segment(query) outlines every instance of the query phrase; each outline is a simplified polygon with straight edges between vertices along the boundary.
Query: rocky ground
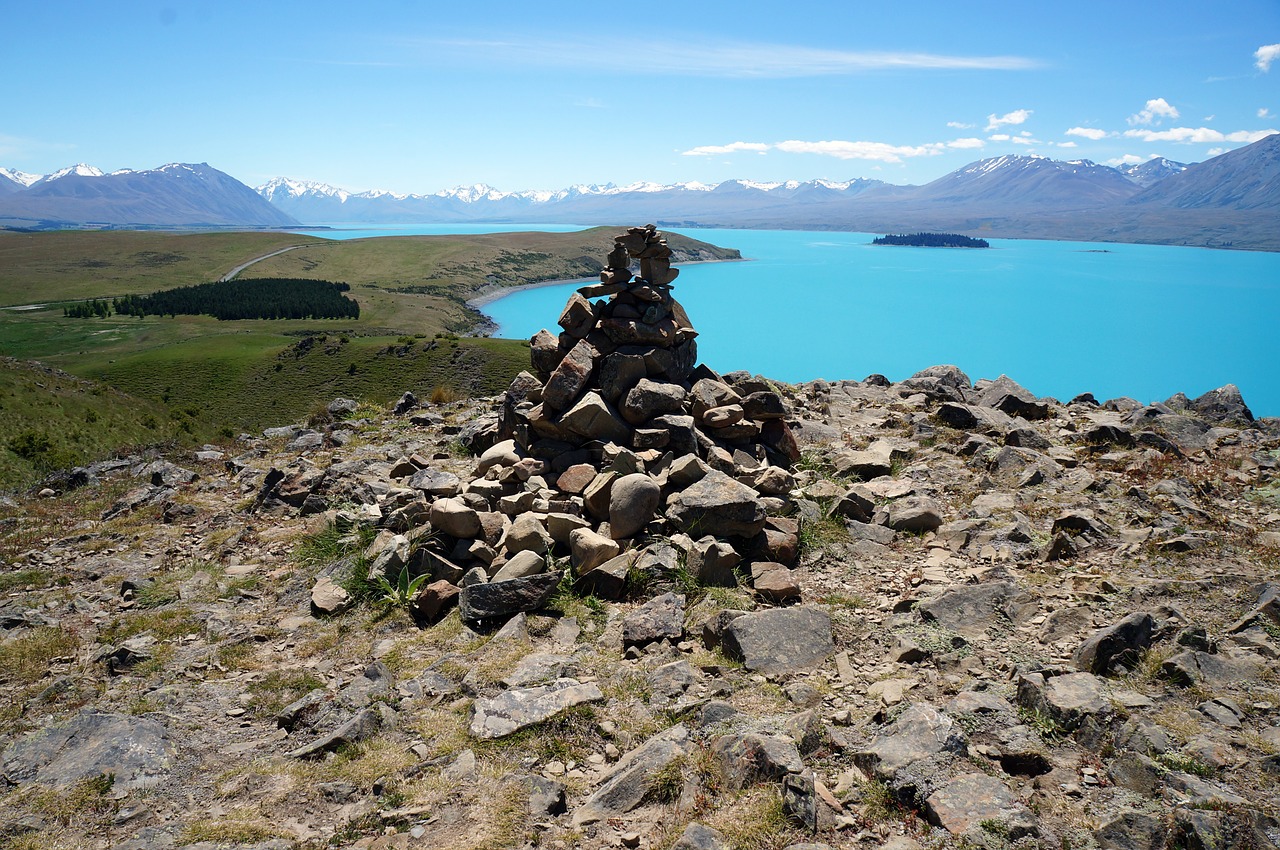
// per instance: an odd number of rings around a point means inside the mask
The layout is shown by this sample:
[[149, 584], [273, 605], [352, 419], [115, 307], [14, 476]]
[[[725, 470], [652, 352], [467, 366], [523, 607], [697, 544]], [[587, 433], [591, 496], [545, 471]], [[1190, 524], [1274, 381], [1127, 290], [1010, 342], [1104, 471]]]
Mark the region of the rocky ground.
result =
[[[781, 605], [742, 574], [740, 587], [701, 587], [684, 569], [639, 575], [616, 601], [576, 595], [565, 584], [542, 608], [473, 630], [456, 609], [425, 626], [391, 596], [315, 617], [311, 594], [320, 576], [347, 584], [395, 510], [424, 496], [408, 485], [423, 467], [469, 480], [477, 461], [459, 449], [459, 434], [501, 402], [471, 401], [388, 412], [334, 406], [346, 419], [315, 429], [291, 428], [181, 458], [136, 458], [94, 469], [85, 483], [6, 506], [3, 522], [3, 799], [0, 838], [10, 847], [703, 847], [1032, 845], [1086, 847], [1263, 847], [1275, 844], [1280, 791], [1280, 586], [1275, 583], [1280, 540], [1275, 422], [1251, 423], [1230, 393], [1172, 406], [1032, 400], [1003, 382], [972, 388], [956, 369], [939, 368], [896, 385], [878, 380], [780, 387], [804, 451], [784, 503], [801, 525], [796, 598]], [[566, 697], [535, 707], [549, 718], [512, 734], [485, 726], [500, 698], [541, 688]], [[766, 626], [754, 644], [726, 652], [724, 626], [755, 616]], [[892, 529], [903, 504], [936, 514], [932, 530]], [[813, 614], [793, 621], [762, 619], [785, 611]]]
[[[0, 517], [0, 846], [19, 848], [787, 848], [853, 847], [1260, 848], [1280, 843], [1280, 421], [1255, 421], [1235, 388], [1160, 402], [1036, 399], [1008, 378], [973, 383], [955, 367], [934, 367], [898, 384], [881, 378], [788, 386], [746, 374], [694, 369], [687, 319], [657, 282], [675, 276], [659, 261], [633, 282], [620, 246], [596, 294], [614, 306], [570, 300], [560, 334], [533, 344], [534, 367], [502, 398], [375, 409], [339, 399], [311, 421], [197, 451], [131, 457], [74, 471], [32, 497], [5, 500]], [[635, 228], [633, 258], [656, 250], [657, 236]], [[666, 327], [662, 343], [605, 338]]]

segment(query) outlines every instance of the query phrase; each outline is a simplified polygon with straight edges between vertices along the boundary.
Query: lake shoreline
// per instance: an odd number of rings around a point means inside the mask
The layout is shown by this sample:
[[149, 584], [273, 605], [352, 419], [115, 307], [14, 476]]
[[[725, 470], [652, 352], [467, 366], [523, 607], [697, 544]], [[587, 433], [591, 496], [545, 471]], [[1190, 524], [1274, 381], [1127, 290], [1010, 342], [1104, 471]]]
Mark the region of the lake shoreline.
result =
[[[579, 278], [550, 280], [513, 286], [504, 286], [493, 284], [485, 286], [465, 302], [467, 307], [482, 311], [483, 307], [514, 293], [548, 287], [569, 284], [578, 284], [582, 286], [598, 282], [597, 276]], [[751, 258], [739, 258], [737, 259], [690, 261], [681, 263], [679, 267], [711, 264], [749, 262]]]

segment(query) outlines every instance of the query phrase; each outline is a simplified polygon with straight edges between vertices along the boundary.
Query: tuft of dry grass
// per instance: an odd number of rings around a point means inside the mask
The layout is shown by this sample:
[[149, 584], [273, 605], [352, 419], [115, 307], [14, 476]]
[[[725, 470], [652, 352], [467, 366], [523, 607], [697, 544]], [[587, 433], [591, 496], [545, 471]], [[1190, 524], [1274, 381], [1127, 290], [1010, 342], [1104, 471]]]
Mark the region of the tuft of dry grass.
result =
[[0, 678], [20, 684], [29, 684], [42, 678], [49, 670], [54, 658], [74, 655], [80, 646], [76, 636], [60, 628], [43, 627], [0, 644]]

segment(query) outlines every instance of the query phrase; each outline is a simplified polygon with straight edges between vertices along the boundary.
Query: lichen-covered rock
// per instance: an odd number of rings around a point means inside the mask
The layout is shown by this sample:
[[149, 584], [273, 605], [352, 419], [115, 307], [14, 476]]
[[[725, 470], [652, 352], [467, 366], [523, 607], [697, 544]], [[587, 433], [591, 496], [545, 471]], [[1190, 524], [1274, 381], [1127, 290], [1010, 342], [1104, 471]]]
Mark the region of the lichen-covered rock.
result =
[[829, 658], [835, 651], [830, 618], [825, 612], [814, 608], [796, 607], [763, 610], [746, 614], [736, 618], [726, 626], [721, 637], [722, 646], [730, 656], [741, 660], [748, 669], [770, 674], [807, 670]]
[[483, 739], [491, 739], [504, 737], [532, 725], [543, 722], [574, 706], [604, 700], [604, 695], [594, 682], [581, 683], [573, 679], [562, 679], [547, 685], [508, 690], [490, 699], [476, 699], [469, 728], [471, 736]]

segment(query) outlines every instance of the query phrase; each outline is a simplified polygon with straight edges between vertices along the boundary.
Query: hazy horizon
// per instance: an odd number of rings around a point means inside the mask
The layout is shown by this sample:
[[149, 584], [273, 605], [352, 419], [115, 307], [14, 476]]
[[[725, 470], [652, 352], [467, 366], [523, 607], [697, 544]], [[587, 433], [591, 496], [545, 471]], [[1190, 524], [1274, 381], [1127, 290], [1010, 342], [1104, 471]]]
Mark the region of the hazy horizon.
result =
[[11, 37], [0, 66], [25, 84], [9, 93], [0, 128], [0, 165], [42, 175], [82, 161], [104, 171], [153, 168], [172, 161], [206, 162], [251, 186], [279, 177], [320, 182], [354, 192], [378, 189], [423, 194], [480, 182], [507, 191], [557, 189], [575, 184], [874, 179], [922, 185], [982, 157], [1029, 153], [1117, 165], [1157, 157], [1195, 163], [1278, 131], [1280, 8], [1273, 0], [1243, 0], [1209, 15], [1202, 4], [1178, 0], [1152, 10], [1092, 2], [1075, 4], [1068, 15], [997, 4], [914, 4], [910, 14], [877, 13], [853, 4], [809, 3], [780, 14], [775, 4], [713, 2], [682, 7], [677, 14], [601, 15], [597, 5], [567, 1], [529, 16], [527, 4], [482, 1], [455, 8], [317, 3], [82, 6], [55, 2], [11, 11]]

